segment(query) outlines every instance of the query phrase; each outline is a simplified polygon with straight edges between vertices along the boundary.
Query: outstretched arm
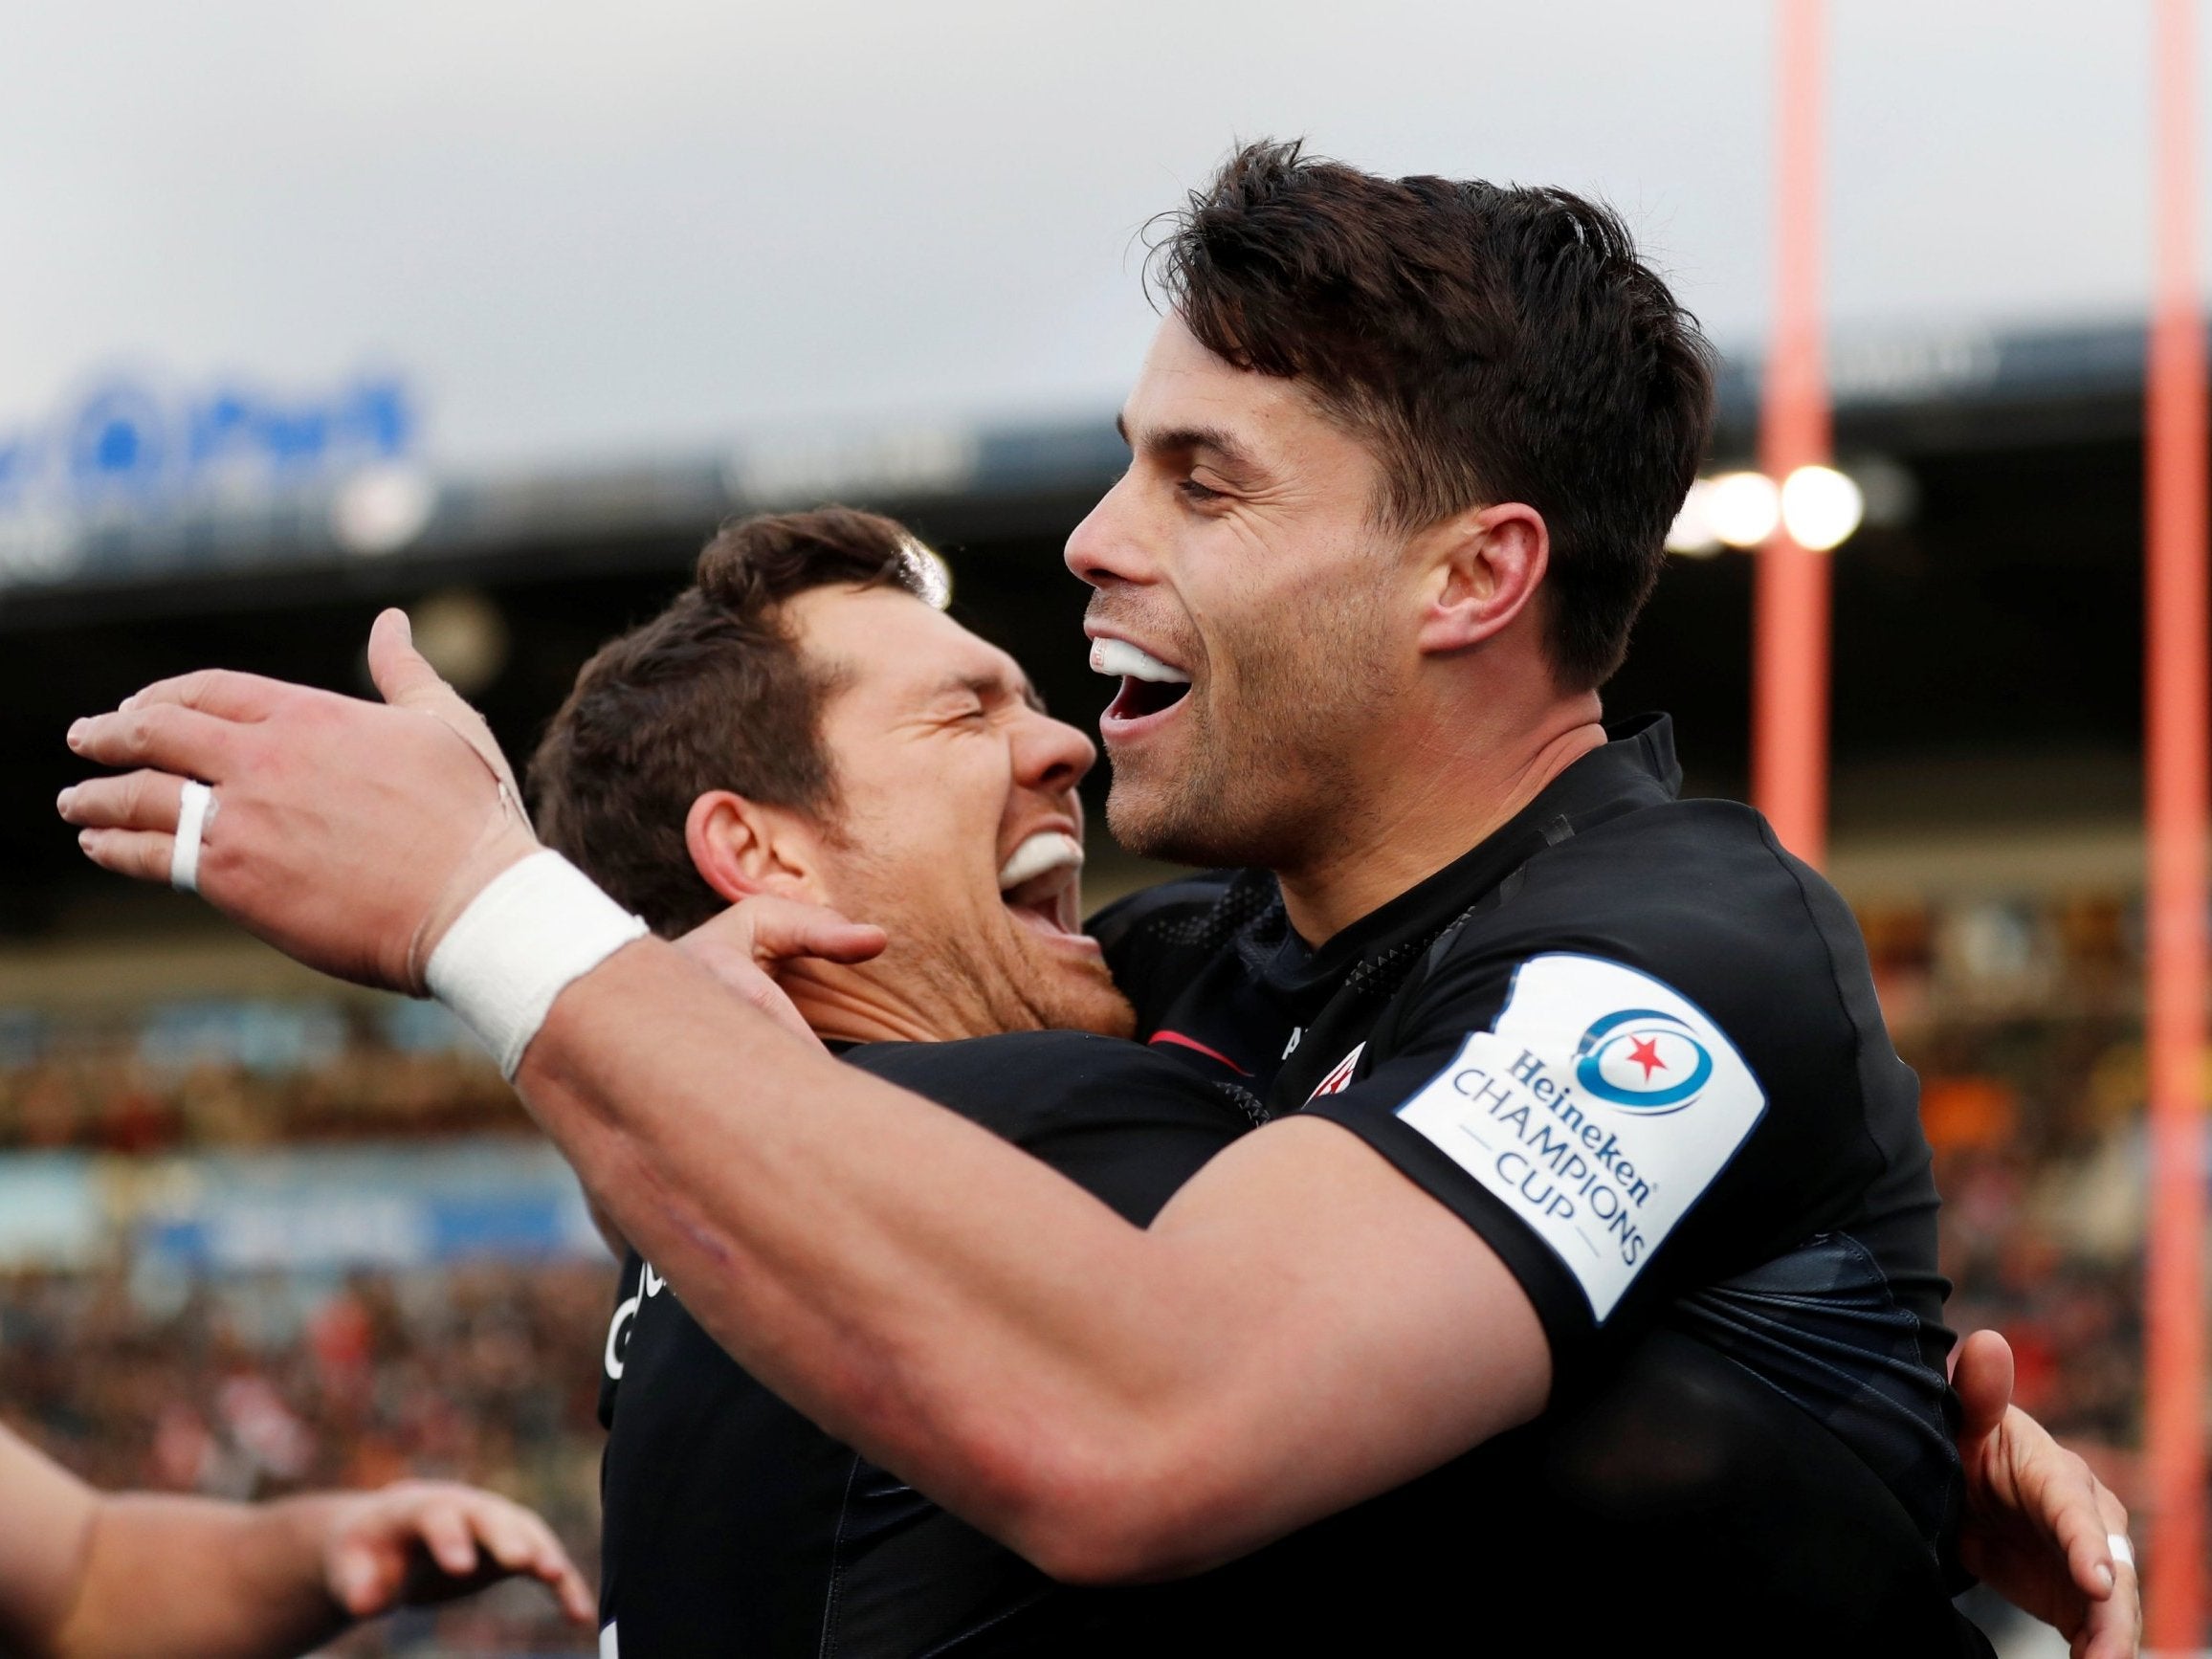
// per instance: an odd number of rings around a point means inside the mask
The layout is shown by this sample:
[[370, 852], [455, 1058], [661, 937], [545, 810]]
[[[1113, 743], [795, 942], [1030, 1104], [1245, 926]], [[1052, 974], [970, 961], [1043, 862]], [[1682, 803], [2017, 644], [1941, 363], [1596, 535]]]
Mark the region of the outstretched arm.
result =
[[402, 1604], [446, 1599], [520, 1573], [552, 1585], [571, 1618], [588, 1620], [593, 1606], [582, 1581], [544, 1524], [530, 1513], [494, 1494], [445, 1483], [408, 1482], [375, 1493], [321, 1494], [252, 1505], [157, 1494], [100, 1494], [11, 1434], [0, 1429], [0, 1629], [7, 1650], [47, 1659], [250, 1659], [304, 1652], [354, 1621]]
[[[1489, 1244], [1339, 1127], [1297, 1120], [1256, 1133], [1217, 1160], [1144, 1231], [1056, 1174], [957, 1115], [843, 1065], [779, 1026], [675, 947], [648, 939], [630, 943], [562, 991], [523, 1055], [518, 1087], [596, 1200], [729, 1353], [808, 1415], [1061, 1577], [1118, 1580], [1206, 1566], [1410, 1477], [1539, 1410], [1549, 1385], [1549, 1350], [1529, 1299]], [[254, 932], [325, 972], [417, 992], [442, 931], [486, 883], [537, 848], [501, 793], [496, 750], [406, 643], [402, 619], [387, 613], [371, 644], [386, 707], [236, 675], [206, 674], [141, 693], [121, 711], [73, 727], [71, 743], [92, 760], [146, 769], [75, 786], [63, 806], [96, 862], [146, 878], [166, 878], [183, 777], [211, 783], [217, 807], [199, 857], [200, 892]]]

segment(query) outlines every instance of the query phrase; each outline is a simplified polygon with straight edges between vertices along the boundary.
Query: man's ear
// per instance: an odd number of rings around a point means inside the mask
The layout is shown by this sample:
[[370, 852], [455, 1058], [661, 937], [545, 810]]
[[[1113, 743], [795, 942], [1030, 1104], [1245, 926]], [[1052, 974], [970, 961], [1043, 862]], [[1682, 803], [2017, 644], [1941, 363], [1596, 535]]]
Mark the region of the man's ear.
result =
[[702, 793], [688, 810], [685, 827], [686, 847], [697, 873], [717, 894], [734, 903], [758, 895], [769, 894], [817, 904], [828, 903], [819, 859], [819, 838], [806, 819], [785, 808], [764, 807], [727, 789]]
[[1455, 516], [1423, 533], [1429, 570], [1428, 600], [1417, 640], [1424, 653], [1442, 654], [1462, 650], [1496, 636], [1525, 613], [1534, 617], [1537, 592], [1548, 569], [1549, 534], [1540, 513], [1524, 503], [1507, 502]]

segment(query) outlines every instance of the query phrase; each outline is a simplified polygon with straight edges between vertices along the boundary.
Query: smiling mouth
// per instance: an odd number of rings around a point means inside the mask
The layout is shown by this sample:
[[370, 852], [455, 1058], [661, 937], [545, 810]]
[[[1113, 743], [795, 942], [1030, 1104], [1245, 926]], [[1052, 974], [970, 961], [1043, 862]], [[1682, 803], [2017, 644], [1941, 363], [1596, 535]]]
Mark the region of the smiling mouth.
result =
[[1168, 710], [1186, 697], [1191, 685], [1189, 674], [1162, 661], [1124, 640], [1103, 636], [1094, 641], [1089, 663], [1095, 673], [1121, 678], [1120, 690], [1106, 712], [1107, 718], [1118, 720], [1135, 720]]
[[1025, 839], [1001, 868], [999, 879], [1002, 899], [1019, 920], [1052, 938], [1081, 940], [1079, 883], [1083, 857], [1081, 843], [1063, 831], [1041, 831]]

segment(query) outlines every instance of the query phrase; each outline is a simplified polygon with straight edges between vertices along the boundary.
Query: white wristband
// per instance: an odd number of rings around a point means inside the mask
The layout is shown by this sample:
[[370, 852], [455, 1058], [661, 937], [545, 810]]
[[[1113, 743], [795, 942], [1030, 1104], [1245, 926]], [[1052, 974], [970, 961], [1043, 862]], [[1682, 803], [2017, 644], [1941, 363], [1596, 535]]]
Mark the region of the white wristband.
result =
[[644, 920], [625, 911], [558, 852], [541, 850], [502, 872], [471, 901], [438, 942], [425, 969], [429, 990], [486, 1045], [510, 1081], [561, 989], [648, 931]]

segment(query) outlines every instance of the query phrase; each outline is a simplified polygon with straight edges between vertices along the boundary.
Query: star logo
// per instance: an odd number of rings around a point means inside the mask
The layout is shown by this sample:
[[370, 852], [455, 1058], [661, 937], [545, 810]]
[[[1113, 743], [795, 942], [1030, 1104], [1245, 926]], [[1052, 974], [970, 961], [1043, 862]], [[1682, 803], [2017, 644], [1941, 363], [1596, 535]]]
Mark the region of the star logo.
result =
[[1714, 1074], [1713, 1056], [1693, 1027], [1676, 1015], [1653, 1008], [1626, 1008], [1593, 1021], [1577, 1045], [1574, 1075], [1578, 1086], [1599, 1100], [1644, 1114], [1667, 1113], [1684, 1108], [1696, 1099]]

